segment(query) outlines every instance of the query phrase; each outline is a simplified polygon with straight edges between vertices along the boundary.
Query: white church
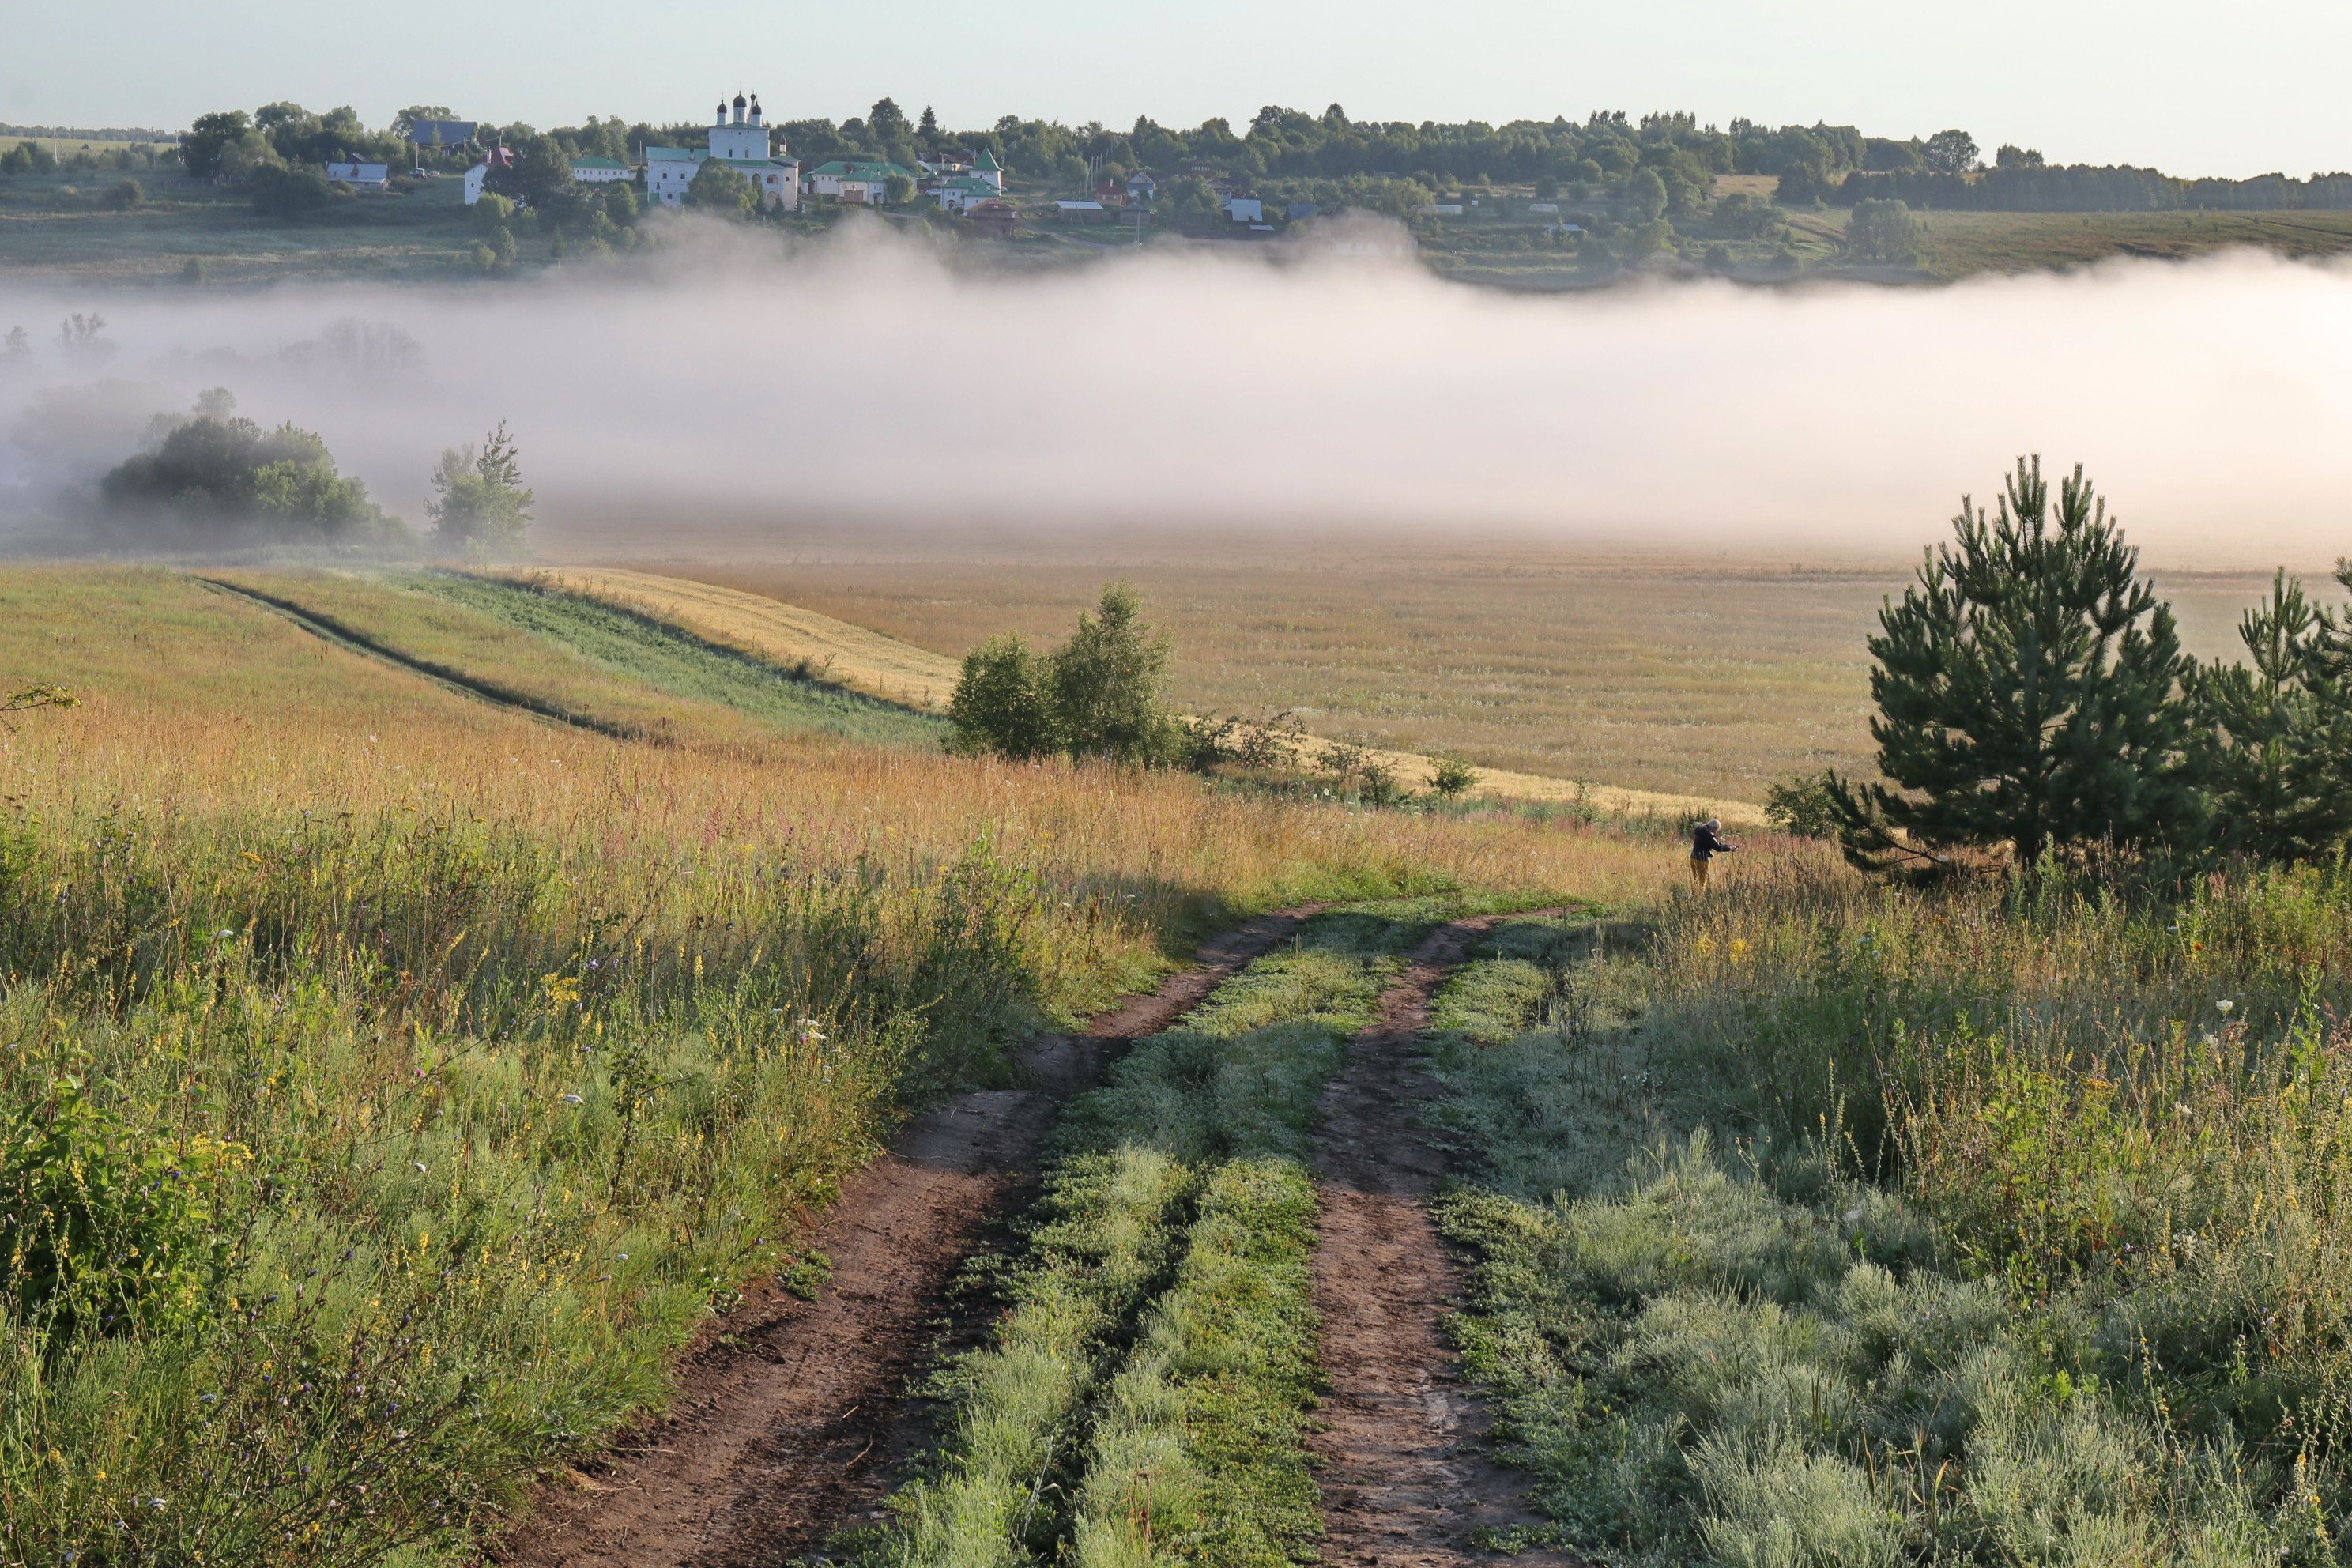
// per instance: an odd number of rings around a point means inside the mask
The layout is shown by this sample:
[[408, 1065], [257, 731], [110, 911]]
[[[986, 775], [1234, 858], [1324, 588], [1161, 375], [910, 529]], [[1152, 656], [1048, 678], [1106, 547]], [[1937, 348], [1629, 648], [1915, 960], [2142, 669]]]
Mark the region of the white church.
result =
[[648, 202], [675, 206], [682, 203], [695, 176], [707, 161], [717, 160], [749, 179], [766, 207], [791, 210], [798, 207], [800, 193], [799, 164], [772, 145], [756, 94], [748, 100], [740, 92], [730, 104], [720, 101], [704, 149], [645, 147], [646, 195]]

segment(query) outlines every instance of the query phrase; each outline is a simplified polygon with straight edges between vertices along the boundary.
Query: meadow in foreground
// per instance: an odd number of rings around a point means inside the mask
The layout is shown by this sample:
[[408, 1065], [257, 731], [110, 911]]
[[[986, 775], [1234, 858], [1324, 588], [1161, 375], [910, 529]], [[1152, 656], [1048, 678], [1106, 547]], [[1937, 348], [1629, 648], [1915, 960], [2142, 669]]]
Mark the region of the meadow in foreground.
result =
[[2343, 1442], [2352, 1382], [2344, 1207], [2352, 1149], [2344, 1014], [2352, 995], [2352, 881], [2340, 868], [2221, 875], [2161, 890], [2063, 878], [1925, 892], [1862, 885], [1833, 865], [1792, 855], [1748, 871], [1735, 898], [1676, 900], [1656, 922], [1518, 925], [1449, 993], [1441, 1054], [1452, 1096], [1440, 1113], [1475, 1173], [1446, 1212], [1477, 1264], [1465, 1348], [1499, 1395], [1508, 1444], [1563, 1539], [1611, 1561], [1740, 1563], [2340, 1562], [2352, 1478]]
[[0, 1563], [436, 1561], [462, 1551], [541, 1462], [587, 1445], [663, 1396], [666, 1357], [750, 1275], [823, 1266], [793, 1255], [793, 1221], [925, 1095], [1000, 1074], [1008, 1040], [1133, 988], [1234, 913], [1303, 900], [1476, 886], [1530, 895], [1573, 885], [1628, 895], [1653, 881], [1654, 852], [1599, 830], [1500, 816], [1449, 819], [1235, 796], [1186, 778], [973, 760], [816, 733], [676, 731], [656, 741], [621, 741], [494, 708], [317, 639], [267, 610], [161, 571], [22, 571], [0, 577], [0, 668], [72, 682], [82, 707], [27, 716], [0, 740], [0, 1200], [10, 1235], [0, 1359]]

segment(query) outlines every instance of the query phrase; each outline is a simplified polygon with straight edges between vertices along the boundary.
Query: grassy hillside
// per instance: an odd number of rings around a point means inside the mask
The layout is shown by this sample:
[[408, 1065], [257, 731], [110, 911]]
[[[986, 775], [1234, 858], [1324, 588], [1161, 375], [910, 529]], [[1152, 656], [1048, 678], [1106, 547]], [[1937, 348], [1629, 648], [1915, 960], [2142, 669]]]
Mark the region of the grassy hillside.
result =
[[[924, 710], [942, 707], [960, 677], [961, 660], [757, 593], [667, 574], [594, 568], [566, 568], [533, 575], [690, 629], [697, 635], [793, 668], [816, 669], [853, 689]], [[1669, 818], [1714, 812], [1743, 823], [1761, 820], [1755, 805], [1488, 767], [1480, 771], [1473, 793], [1485, 797], [1542, 803], [1573, 802], [1607, 814]], [[1370, 754], [1411, 789], [1427, 789], [1436, 764], [1424, 753], [1374, 748]], [[1304, 759], [1315, 766], [1332, 752], [1328, 740], [1310, 733], [1296, 743]]]
[[[1882, 599], [1908, 577], [1908, 563], [1810, 566], [1695, 551], [1630, 554], [1517, 540], [1397, 539], [1350, 543], [1347, 573], [1332, 573], [1326, 543], [1183, 539], [1139, 532], [1114, 543], [996, 545], [982, 553], [915, 539], [886, 555], [847, 548], [788, 567], [662, 567], [704, 584], [777, 599], [952, 658], [999, 629], [1057, 638], [1109, 578], [1132, 580], [1176, 642], [1174, 695], [1195, 711], [1259, 714], [1292, 708], [1320, 735], [1405, 752], [1462, 751], [1487, 768], [1727, 802], [1760, 800], [1769, 784], [1802, 770], [1867, 765], [1867, 656], [1863, 645]], [[2263, 575], [2163, 574], [2191, 649], [2209, 658], [2233, 647], [2237, 615], [2267, 586]]]
[[314, 618], [321, 627], [406, 659], [482, 692], [585, 727], [627, 737], [737, 739], [765, 731], [826, 734], [882, 743], [936, 745], [942, 732], [939, 723], [634, 614], [587, 598], [518, 582], [446, 572], [379, 573], [213, 573], [212, 579]]
[[191, 259], [203, 262], [208, 282], [257, 282], [299, 278], [433, 279], [468, 275], [474, 237], [457, 177], [429, 182], [405, 195], [341, 200], [317, 216], [291, 221], [256, 215], [245, 192], [188, 181], [173, 172], [137, 173], [146, 198], [137, 210], [121, 210], [110, 204], [120, 173], [16, 176], [0, 180], [0, 271], [33, 280], [176, 281]]
[[[0, 1333], [0, 1505], [10, 1561], [446, 1562], [530, 1473], [664, 1397], [666, 1357], [743, 1278], [789, 1265], [793, 1214], [867, 1154], [913, 1100], [998, 1073], [1005, 1040], [1138, 984], [1210, 922], [1279, 902], [1466, 884], [1535, 894], [1571, 883], [1632, 891], [1671, 870], [1671, 855], [1587, 829], [1496, 817], [1451, 821], [1223, 796], [1192, 781], [952, 759], [921, 748], [743, 727], [659, 745], [544, 722], [320, 638], [266, 608], [160, 570], [15, 569], [0, 574], [0, 679], [68, 684], [84, 705], [22, 719], [0, 751], [0, 1207], [10, 1226]], [[614, 669], [566, 650], [576, 628], [480, 610], [476, 592], [320, 577], [299, 586], [339, 616], [584, 701], [616, 701]]]
[[2352, 1005], [2351, 885], [2339, 868], [2214, 879], [2173, 900], [2087, 881], [1920, 893], [1859, 887], [1827, 866], [1787, 858], [1729, 900], [1675, 900], [1655, 922], [1521, 922], [1450, 988], [1439, 1055], [1453, 1095], [1441, 1114], [1473, 1179], [1446, 1213], [1478, 1264], [1465, 1349], [1500, 1402], [1503, 1436], [1561, 1546], [1632, 1562], [2281, 1563], [2344, 1562], [2337, 1521], [2352, 1489], [2337, 1415], [2347, 1396], [2345, 1009]]
[[[2289, 258], [2317, 258], [2340, 255], [2352, 247], [2352, 211], [2105, 213], [2012, 213], [1924, 211], [1921, 274], [1943, 282], [1987, 273], [2012, 273], [2085, 265], [2123, 257], [2182, 259], [2235, 247], [2266, 249]], [[1822, 248], [1823, 261], [1832, 264], [1844, 238], [1847, 212], [1791, 213], [1791, 225]]]

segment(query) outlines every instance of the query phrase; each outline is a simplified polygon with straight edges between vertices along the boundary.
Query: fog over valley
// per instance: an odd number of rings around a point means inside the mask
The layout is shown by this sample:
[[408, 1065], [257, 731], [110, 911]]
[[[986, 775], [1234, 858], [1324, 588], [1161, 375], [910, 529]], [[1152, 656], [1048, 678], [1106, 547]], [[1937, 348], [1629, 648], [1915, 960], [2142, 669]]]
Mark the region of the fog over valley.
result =
[[[2316, 564], [2351, 549], [2352, 269], [2242, 255], [2189, 264], [2133, 262], [1934, 289], [1764, 289], [1672, 282], [1561, 296], [1515, 296], [1435, 280], [1402, 258], [1149, 249], [1086, 268], [1014, 275], [960, 268], [873, 222], [783, 256], [762, 239], [681, 223], [655, 257], [479, 287], [54, 289], [0, 285], [0, 333], [22, 324], [32, 352], [0, 361], [0, 536], [53, 538], [161, 414], [224, 385], [251, 418], [311, 427], [383, 504], [417, 521], [437, 453], [509, 420], [540, 500], [540, 552], [740, 542], [772, 549], [814, 523], [863, 528], [1381, 527], [1529, 531], [1558, 538], [1906, 555], [1941, 534], [1963, 489], [1987, 499], [2017, 453], [2086, 464], [2152, 558], [2209, 565]], [[94, 347], [62, 344], [59, 321], [94, 310], [107, 321]]]

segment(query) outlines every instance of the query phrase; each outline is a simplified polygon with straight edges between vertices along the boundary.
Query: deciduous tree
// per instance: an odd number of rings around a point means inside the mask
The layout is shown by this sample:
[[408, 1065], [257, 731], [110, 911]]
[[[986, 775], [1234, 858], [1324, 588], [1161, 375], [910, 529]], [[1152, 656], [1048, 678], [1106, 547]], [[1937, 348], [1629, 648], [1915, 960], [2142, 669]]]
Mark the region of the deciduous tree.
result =
[[521, 484], [518, 447], [503, 420], [485, 437], [478, 449], [472, 445], [445, 449], [432, 477], [435, 497], [427, 502], [427, 514], [434, 520], [436, 541], [446, 548], [474, 555], [510, 554], [520, 546], [532, 515], [535, 493]]

